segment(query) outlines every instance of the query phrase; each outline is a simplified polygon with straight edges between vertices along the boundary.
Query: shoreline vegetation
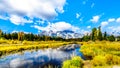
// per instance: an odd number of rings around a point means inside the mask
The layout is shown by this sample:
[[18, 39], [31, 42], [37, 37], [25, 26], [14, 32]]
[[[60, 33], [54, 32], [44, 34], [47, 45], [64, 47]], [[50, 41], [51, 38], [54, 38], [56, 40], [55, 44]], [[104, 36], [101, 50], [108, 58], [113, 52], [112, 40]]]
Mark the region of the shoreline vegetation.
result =
[[91, 68], [101, 68], [99, 67], [104, 68], [112, 68], [116, 65], [118, 65], [119, 68], [120, 66], [120, 42], [111, 42], [102, 41], [98, 42], [88, 42], [82, 46], [81, 45], [81, 50], [80, 50], [84, 55], [85, 56], [87, 57], [87, 61], [88, 59], [90, 64], [91, 64]]
[[[63, 68], [65, 68], [66, 65], [66, 68], [74, 68], [72, 67], [77, 68], [117, 68], [117, 67], [119, 68], [120, 66], [120, 42], [116, 42], [104, 41], [98, 41], [92, 42], [94, 41], [90, 41], [86, 42], [80, 42], [78, 43], [83, 45], [80, 47], [80, 53], [81, 51], [86, 58], [86, 60], [82, 60], [79, 56], [78, 58], [80, 58], [73, 61], [73, 59], [64, 61], [63, 64]], [[73, 58], [75, 58], [74, 56]]]
[[[80, 48], [80, 53], [81, 51], [86, 58], [86, 60], [82, 60], [81, 58], [77, 56], [78, 57], [72, 57], [77, 59], [75, 59], [67, 60], [63, 62], [63, 68], [65, 67], [67, 68], [66, 65], [67, 63], [68, 68], [73, 68], [71, 67], [77, 68], [79, 67], [82, 68], [90, 68], [88, 67], [95, 68], [112, 68], [116, 65], [120, 66], [120, 42], [116, 42], [104, 41], [90, 41], [86, 42], [76, 42], [77, 45], [78, 44], [83, 45]], [[74, 44], [75, 42], [71, 42], [55, 41], [26, 41], [10, 40], [0, 40], [0, 42], [3, 42], [0, 45], [0, 54], [1, 58], [2, 56], [10, 54], [24, 51], [29, 50], [34, 50], [48, 48], [57, 48], [57, 47], [69, 44]], [[70, 67], [68, 66], [72, 66]]]
[[39, 49], [50, 48], [56, 48], [63, 45], [73, 44], [75, 42], [70, 42], [56, 41], [19, 41], [15, 40], [17, 41], [13, 40], [0, 40], [0, 44], [1, 42], [0, 47], [0, 56], [2, 56], [8, 54], [20, 52], [27, 50], [31, 50], [34, 49], [32, 50], [36, 49], [35, 50]]

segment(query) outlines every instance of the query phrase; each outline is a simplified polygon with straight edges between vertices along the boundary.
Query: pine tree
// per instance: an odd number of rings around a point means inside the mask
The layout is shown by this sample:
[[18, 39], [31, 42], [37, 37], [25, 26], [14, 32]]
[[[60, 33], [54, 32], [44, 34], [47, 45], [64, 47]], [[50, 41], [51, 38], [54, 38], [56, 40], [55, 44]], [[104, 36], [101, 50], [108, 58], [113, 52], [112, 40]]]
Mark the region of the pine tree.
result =
[[115, 39], [114, 35], [112, 35], [108, 37], [108, 40], [111, 41], [115, 41]]
[[90, 40], [90, 36], [88, 34], [83, 37], [83, 41], [87, 41], [86, 42]]
[[107, 32], [104, 32], [104, 36], [103, 39], [106, 40], [107, 40]]
[[98, 29], [98, 40], [102, 41], [102, 37], [101, 26], [99, 26]]
[[95, 28], [92, 29], [91, 40], [95, 41], [96, 39], [97, 41], [97, 29]]

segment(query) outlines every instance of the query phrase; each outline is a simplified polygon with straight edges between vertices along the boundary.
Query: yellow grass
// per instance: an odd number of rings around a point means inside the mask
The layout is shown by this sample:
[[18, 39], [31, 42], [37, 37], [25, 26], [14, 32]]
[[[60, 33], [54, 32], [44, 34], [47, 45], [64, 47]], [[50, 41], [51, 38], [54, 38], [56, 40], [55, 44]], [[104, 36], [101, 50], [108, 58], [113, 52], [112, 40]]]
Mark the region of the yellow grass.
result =
[[13, 53], [22, 51], [27, 50], [37, 49], [46, 48], [55, 48], [66, 44], [70, 44], [72, 42], [68, 42], [56, 41], [23, 41], [23, 42], [15, 40], [16, 41], [12, 40], [0, 40], [1, 44], [0, 42], [0, 56], [11, 53], [15, 52]]
[[115, 65], [120, 65], [120, 42], [116, 42], [102, 41], [90, 42], [92, 41], [88, 42], [82, 42], [83, 46], [81, 46], [81, 50], [80, 50], [85, 56], [89, 61], [90, 59], [90, 63], [92, 67], [93, 68], [110, 68]]

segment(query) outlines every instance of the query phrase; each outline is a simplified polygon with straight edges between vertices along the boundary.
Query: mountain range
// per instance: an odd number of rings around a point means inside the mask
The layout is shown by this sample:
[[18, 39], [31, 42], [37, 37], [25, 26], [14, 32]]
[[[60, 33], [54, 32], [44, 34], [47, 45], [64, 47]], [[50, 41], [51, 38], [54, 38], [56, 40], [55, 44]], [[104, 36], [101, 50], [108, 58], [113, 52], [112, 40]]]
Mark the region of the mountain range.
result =
[[54, 37], [61, 37], [65, 39], [76, 38], [82, 38], [83, 36], [83, 34], [77, 33], [73, 31], [69, 30], [57, 31], [56, 32], [51, 30], [49, 31], [43, 31], [39, 34], [42, 36], [42, 35]]

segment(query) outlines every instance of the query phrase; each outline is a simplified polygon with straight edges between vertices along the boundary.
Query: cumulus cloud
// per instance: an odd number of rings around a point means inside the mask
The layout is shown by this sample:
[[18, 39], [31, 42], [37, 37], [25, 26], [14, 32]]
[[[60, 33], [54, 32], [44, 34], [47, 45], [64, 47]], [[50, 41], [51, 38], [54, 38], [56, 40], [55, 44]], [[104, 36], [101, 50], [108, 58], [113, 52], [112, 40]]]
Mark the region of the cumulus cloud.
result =
[[25, 23], [32, 23], [33, 21], [32, 20], [28, 20], [22, 17], [15, 15], [11, 15], [10, 17], [10, 21], [15, 24], [18, 25], [22, 24], [23, 26], [24, 24]]
[[64, 22], [58, 22], [50, 24], [49, 25], [45, 27], [37, 26], [39, 25], [30, 26], [35, 28], [36, 28], [36, 29], [44, 31], [48, 31], [53, 30], [55, 33], [57, 31], [70, 30], [77, 32], [79, 29], [79, 28], [71, 25], [71, 24]]
[[[45, 20], [50, 20], [55, 18], [58, 14], [58, 13], [62, 13], [64, 12], [63, 8], [64, 4], [65, 6], [66, 0], [0, 0], [0, 14], [4, 14], [2, 13], [6, 14], [6, 17], [4, 16], [5, 17], [1, 16], [0, 19], [2, 19], [8, 17], [9, 19], [7, 20], [9, 20], [15, 24], [19, 25], [19, 24], [28, 22], [27, 20], [26, 22], [27, 18], [25, 21], [24, 17], [27, 17], [31, 19], [38, 18]], [[19, 21], [15, 20], [17, 21], [14, 20], [13, 22], [13, 17], [13, 15], [17, 16], [15, 17], [14, 18], [17, 18], [18, 20]], [[22, 20], [19, 20], [20, 19]]]
[[98, 16], [93, 16], [93, 17], [90, 21], [94, 23], [97, 23], [99, 21], [100, 17], [101, 16], [96, 15]]
[[90, 35], [90, 31], [89, 31], [82, 29], [81, 32], [82, 34], [87, 35], [87, 34]]
[[111, 27], [107, 27], [109, 28], [107, 29], [111, 31], [108, 33], [115, 35], [115, 36], [119, 36], [120, 28], [119, 26], [109, 26]]
[[114, 22], [115, 20], [115, 18], [112, 18], [108, 19], [108, 22]]
[[107, 21], [103, 21], [105, 22], [101, 22], [101, 26], [103, 27], [109, 24], [108, 23]]
[[120, 18], [117, 18], [116, 21], [118, 23], [120, 23]]
[[111, 30], [111, 32], [115, 31], [120, 32], [120, 27], [118, 26], [112, 26], [107, 28]]
[[120, 23], [120, 18], [112, 18], [108, 19], [108, 22], [115, 22]]

